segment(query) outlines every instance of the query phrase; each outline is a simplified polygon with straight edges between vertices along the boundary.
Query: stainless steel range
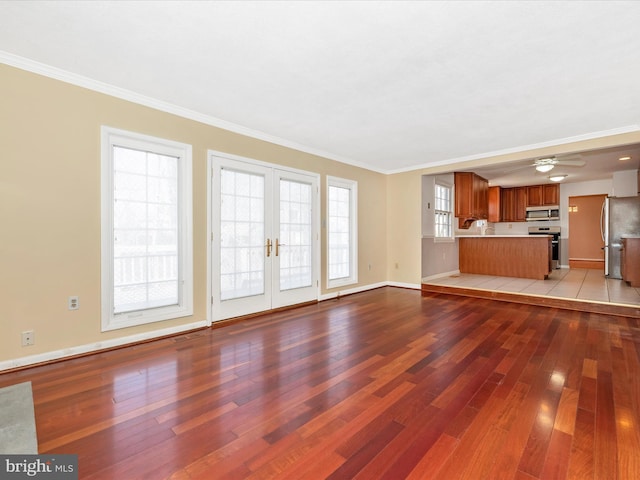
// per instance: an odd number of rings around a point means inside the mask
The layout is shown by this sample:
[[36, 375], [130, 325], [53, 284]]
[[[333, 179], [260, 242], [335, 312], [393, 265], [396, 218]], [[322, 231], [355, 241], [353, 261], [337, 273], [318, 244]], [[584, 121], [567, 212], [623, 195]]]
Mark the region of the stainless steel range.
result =
[[559, 269], [560, 267], [559, 261], [560, 253], [559, 241], [561, 228], [559, 227], [552, 226], [550, 227], [529, 227], [528, 230], [529, 235], [552, 235], [552, 268]]

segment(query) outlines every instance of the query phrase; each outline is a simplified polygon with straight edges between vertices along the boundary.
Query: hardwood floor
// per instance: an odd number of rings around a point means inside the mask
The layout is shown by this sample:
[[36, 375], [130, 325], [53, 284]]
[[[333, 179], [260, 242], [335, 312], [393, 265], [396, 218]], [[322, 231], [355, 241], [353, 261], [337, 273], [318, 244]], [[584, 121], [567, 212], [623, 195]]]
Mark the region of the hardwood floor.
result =
[[0, 375], [0, 386], [32, 380], [40, 453], [78, 453], [81, 479], [173, 478], [178, 479], [246, 478], [309, 479], [635, 479], [640, 478], [640, 333], [638, 319], [415, 291], [388, 287], [211, 329], [82, 358]]

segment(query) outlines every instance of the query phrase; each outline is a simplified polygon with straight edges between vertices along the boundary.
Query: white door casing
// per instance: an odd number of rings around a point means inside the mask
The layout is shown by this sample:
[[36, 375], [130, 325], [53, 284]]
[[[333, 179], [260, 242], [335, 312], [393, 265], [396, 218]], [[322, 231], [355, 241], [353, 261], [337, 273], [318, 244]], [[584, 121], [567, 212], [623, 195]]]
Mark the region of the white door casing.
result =
[[258, 312], [289, 305], [317, 300], [319, 292], [319, 179], [317, 174], [282, 168], [274, 165], [210, 151], [209, 163], [212, 173], [210, 185], [210, 250], [211, 319], [215, 321]]

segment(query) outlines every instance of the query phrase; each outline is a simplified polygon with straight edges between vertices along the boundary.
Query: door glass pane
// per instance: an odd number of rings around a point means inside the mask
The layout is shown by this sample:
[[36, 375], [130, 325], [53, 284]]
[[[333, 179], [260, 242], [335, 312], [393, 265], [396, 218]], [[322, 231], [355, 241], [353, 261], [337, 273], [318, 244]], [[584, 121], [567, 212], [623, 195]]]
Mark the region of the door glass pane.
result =
[[312, 286], [312, 226], [311, 222], [312, 202], [312, 185], [285, 179], [280, 179], [280, 201], [279, 212], [280, 216], [279, 235], [278, 239], [281, 245], [279, 252], [280, 291], [298, 288]]
[[221, 169], [221, 241], [220, 258], [221, 290], [220, 295], [221, 301], [256, 295], [265, 293], [264, 258], [265, 254], [264, 197], [264, 188], [265, 178], [261, 175], [227, 169]]

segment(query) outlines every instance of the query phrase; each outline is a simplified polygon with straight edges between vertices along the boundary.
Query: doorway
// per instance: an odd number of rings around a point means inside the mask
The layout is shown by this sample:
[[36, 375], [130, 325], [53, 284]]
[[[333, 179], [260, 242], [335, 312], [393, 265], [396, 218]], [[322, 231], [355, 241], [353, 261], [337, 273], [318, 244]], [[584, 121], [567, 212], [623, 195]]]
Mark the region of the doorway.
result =
[[318, 175], [307, 172], [284, 169], [270, 164], [211, 153], [210, 162], [212, 167], [211, 190], [211, 275], [212, 320], [216, 321], [310, 301], [317, 300], [319, 288], [319, 202]]
[[603, 202], [607, 195], [599, 195], [574, 196], [568, 198], [569, 228], [569, 268], [578, 268], [601, 269], [604, 273], [604, 244], [601, 234], [601, 215]]

